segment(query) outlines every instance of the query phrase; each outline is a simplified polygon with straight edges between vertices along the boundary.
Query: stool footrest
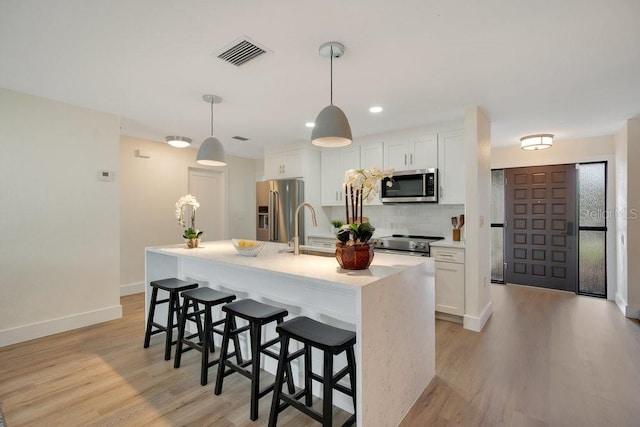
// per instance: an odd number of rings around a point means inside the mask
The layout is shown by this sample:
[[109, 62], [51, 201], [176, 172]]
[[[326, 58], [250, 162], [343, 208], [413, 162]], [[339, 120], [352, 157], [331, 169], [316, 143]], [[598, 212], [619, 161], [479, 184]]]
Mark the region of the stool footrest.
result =
[[289, 406], [292, 406], [302, 412], [311, 417], [317, 421], [323, 424], [323, 416], [317, 411], [305, 405], [297, 400], [293, 396], [283, 393], [280, 394], [280, 399], [286, 403], [279, 406], [278, 413], [285, 409]]

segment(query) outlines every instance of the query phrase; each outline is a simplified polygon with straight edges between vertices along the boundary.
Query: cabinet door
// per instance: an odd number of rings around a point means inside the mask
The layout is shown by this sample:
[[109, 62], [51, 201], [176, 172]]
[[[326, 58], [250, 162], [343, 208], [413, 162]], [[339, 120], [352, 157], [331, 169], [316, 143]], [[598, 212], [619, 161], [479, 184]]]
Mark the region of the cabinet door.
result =
[[[369, 169], [373, 167], [384, 169], [384, 155], [383, 142], [362, 145], [360, 149], [360, 167], [364, 169]], [[369, 203], [371, 205], [382, 205], [379, 194], [374, 200]]]
[[464, 264], [441, 262], [436, 261], [435, 283], [435, 310], [439, 312], [462, 316], [464, 313], [464, 293], [465, 289], [464, 284]]
[[341, 204], [341, 198], [339, 192], [340, 187], [343, 181], [343, 176], [340, 175], [340, 150], [329, 148], [323, 148], [321, 152], [321, 204], [324, 206], [337, 206]]
[[464, 168], [465, 160], [464, 139], [462, 130], [452, 131], [439, 134], [438, 142], [439, 186], [439, 203], [444, 204], [465, 204], [465, 173]]
[[264, 165], [265, 171], [265, 179], [276, 179], [281, 178], [282, 169], [281, 156], [279, 153], [270, 153], [265, 155], [265, 161]]
[[438, 136], [434, 134], [432, 135], [428, 135], [422, 138], [411, 141], [409, 149], [409, 163], [412, 169], [417, 169], [438, 168]]
[[321, 152], [321, 204], [324, 206], [342, 206], [344, 203], [344, 196], [343, 185], [345, 172], [350, 169], [358, 169], [360, 166], [360, 154], [359, 147], [355, 146], [350, 146], [342, 148], [324, 148]]
[[386, 141], [383, 143], [384, 149], [384, 169], [387, 169], [391, 168], [398, 171], [411, 169], [409, 163], [408, 142], [394, 142]]
[[281, 153], [282, 171], [281, 176], [284, 178], [303, 177], [302, 162], [302, 154], [301, 150], [293, 150]]

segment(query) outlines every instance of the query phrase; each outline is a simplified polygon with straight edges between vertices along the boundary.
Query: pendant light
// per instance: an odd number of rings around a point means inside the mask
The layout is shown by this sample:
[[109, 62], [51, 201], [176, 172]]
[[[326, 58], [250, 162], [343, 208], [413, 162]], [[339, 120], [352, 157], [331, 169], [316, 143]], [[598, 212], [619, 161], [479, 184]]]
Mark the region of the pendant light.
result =
[[330, 97], [330, 105], [324, 108], [318, 115], [311, 136], [312, 144], [321, 147], [340, 147], [348, 145], [352, 143], [352, 135], [349, 123], [346, 116], [342, 110], [333, 104], [333, 77], [332, 66], [333, 58], [339, 58], [344, 52], [344, 47], [341, 43], [335, 42], [328, 42], [321, 45], [319, 49], [320, 55], [324, 57], [330, 56], [330, 82], [331, 86]]
[[222, 98], [215, 95], [203, 95], [203, 100], [206, 102], [211, 104], [211, 136], [205, 139], [198, 150], [196, 162], [199, 164], [210, 166], [226, 166], [226, 152], [220, 140], [213, 136], [213, 105], [221, 102]]
[[546, 149], [551, 147], [553, 143], [553, 139], [554, 135], [550, 134], [537, 134], [523, 137], [520, 139], [521, 143], [521, 149], [526, 150], [539, 150]]

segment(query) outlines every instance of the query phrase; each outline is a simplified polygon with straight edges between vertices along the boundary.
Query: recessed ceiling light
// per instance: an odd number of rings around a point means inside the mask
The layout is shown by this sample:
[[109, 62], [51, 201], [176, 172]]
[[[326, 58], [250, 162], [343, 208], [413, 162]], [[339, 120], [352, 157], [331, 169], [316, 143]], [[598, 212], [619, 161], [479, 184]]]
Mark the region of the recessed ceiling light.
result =
[[372, 113], [378, 113], [383, 111], [383, 108], [380, 106], [374, 106], [369, 109], [369, 111]]
[[309, 128], [313, 128], [315, 125], [315, 123], [313, 122], [309, 122], [305, 123], [305, 126]]

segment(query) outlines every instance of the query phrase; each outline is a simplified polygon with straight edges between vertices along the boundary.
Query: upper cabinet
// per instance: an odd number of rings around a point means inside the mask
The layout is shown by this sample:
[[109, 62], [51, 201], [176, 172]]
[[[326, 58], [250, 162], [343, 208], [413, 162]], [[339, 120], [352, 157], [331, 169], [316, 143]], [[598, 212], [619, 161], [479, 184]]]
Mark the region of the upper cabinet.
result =
[[462, 130], [449, 131], [438, 133], [438, 156], [439, 178], [439, 203], [444, 204], [465, 204], [465, 173], [464, 168], [465, 160], [464, 139]]
[[354, 144], [340, 148], [323, 148], [320, 155], [321, 161], [321, 204], [324, 206], [340, 206], [344, 205], [344, 191], [343, 184], [346, 171], [350, 169], [356, 169], [360, 168], [360, 147]]
[[295, 149], [286, 151], [269, 153], [265, 154], [265, 179], [278, 179], [300, 177], [304, 177], [303, 164], [303, 159], [304, 153], [302, 149]]
[[392, 168], [397, 171], [406, 170], [434, 168], [438, 167], [438, 139], [437, 134], [431, 134], [423, 137], [411, 139], [410, 141], [385, 141], [384, 146], [384, 165], [385, 169]]

